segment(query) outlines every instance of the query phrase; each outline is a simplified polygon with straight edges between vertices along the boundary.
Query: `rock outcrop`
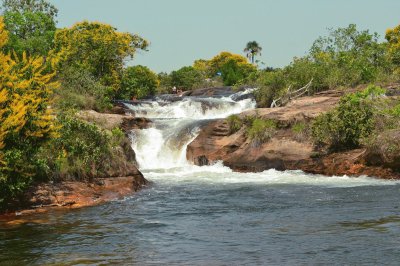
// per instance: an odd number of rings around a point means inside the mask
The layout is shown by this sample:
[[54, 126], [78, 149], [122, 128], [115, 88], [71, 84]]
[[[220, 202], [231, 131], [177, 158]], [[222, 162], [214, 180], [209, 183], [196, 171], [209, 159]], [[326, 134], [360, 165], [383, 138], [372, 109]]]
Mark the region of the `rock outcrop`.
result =
[[217, 161], [223, 161], [224, 165], [236, 171], [249, 172], [258, 172], [273, 168], [279, 170], [302, 170], [309, 173], [329, 175], [350, 175], [355, 176], [366, 175], [384, 178], [400, 178], [398, 173], [382, 164], [370, 165], [365, 160], [366, 151], [361, 149], [340, 153], [327, 154], [316, 151], [313, 143], [306, 138], [302, 139], [291, 129], [292, 125], [298, 122], [308, 123], [319, 115], [333, 109], [342, 95], [342, 91], [327, 91], [313, 96], [300, 98], [291, 102], [286, 107], [257, 109], [239, 114], [241, 118], [248, 116], [257, 116], [264, 119], [270, 119], [276, 121], [278, 125], [278, 129], [272, 138], [259, 146], [255, 146], [247, 137], [243, 127], [236, 133], [230, 134], [227, 120], [216, 120], [203, 127], [199, 135], [187, 148], [187, 159], [198, 165], [204, 165], [211, 164]]
[[[117, 113], [113, 114], [107, 113], [101, 113], [91, 110], [85, 110], [87, 111], [82, 111], [78, 113], [78, 117], [83, 120], [89, 122], [94, 123], [102, 128], [109, 130], [119, 127], [127, 132], [132, 129], [142, 129], [147, 128], [151, 126], [151, 120], [145, 118], [139, 117], [135, 117], [130, 114], [121, 114]], [[114, 110], [117, 112], [122, 112], [120, 111]]]
[[[120, 145], [114, 148], [112, 156], [103, 162], [101, 170], [93, 169], [92, 173], [83, 179], [76, 176], [60, 176], [60, 181], [56, 182], [36, 183], [21, 197], [11, 206], [7, 216], [11, 219], [17, 214], [22, 215], [46, 211], [50, 209], [74, 208], [78, 208], [95, 205], [126, 196], [131, 194], [147, 184], [147, 181], [138, 169], [135, 152], [132, 149], [130, 141], [127, 136], [121, 141]], [[126, 133], [133, 129], [140, 128], [146, 128], [150, 125], [151, 121], [147, 119], [133, 117], [132, 115], [99, 113], [94, 111], [82, 111], [77, 115], [81, 119], [93, 123], [106, 130], [111, 130], [117, 127], [125, 131]]]

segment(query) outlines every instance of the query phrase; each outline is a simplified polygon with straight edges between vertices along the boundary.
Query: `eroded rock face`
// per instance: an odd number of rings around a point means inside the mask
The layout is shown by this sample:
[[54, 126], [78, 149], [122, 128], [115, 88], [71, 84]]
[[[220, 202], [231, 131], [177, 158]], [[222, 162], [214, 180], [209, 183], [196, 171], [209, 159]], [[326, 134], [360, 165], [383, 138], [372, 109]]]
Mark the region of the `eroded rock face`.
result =
[[89, 122], [94, 123], [100, 127], [104, 129], [111, 130], [117, 127], [119, 127], [126, 131], [134, 129], [143, 129], [147, 128], [151, 126], [151, 120], [146, 118], [136, 117], [130, 114], [119, 114], [99, 113], [95, 111], [91, 110], [85, 110], [87, 111], [82, 111], [78, 113], [78, 117], [83, 120]]
[[[364, 161], [366, 150], [355, 150], [347, 152], [337, 153], [327, 155], [318, 153], [311, 142], [306, 139], [300, 141], [289, 127], [299, 121], [307, 123], [319, 115], [333, 109], [343, 94], [337, 91], [331, 91], [318, 94], [311, 97], [304, 97], [294, 101], [284, 107], [269, 109], [271, 108], [258, 109], [242, 113], [238, 116], [243, 117], [256, 115], [262, 118], [275, 120], [278, 124], [279, 128], [274, 136], [267, 142], [259, 146], [254, 145], [248, 140], [244, 127], [230, 136], [227, 121], [223, 120], [213, 121], [203, 127], [199, 135], [187, 148], [187, 159], [198, 165], [211, 164], [217, 161], [222, 161], [227, 166], [236, 171], [251, 172], [258, 172], [273, 168], [279, 170], [302, 170], [309, 173], [329, 175], [349, 175], [356, 176], [365, 175], [386, 178], [400, 178], [400, 174], [393, 170], [393, 165], [400, 165], [400, 158], [395, 157], [389, 158], [382, 158], [374, 165], [368, 166]], [[400, 133], [393, 133], [398, 135], [400, 144]]]

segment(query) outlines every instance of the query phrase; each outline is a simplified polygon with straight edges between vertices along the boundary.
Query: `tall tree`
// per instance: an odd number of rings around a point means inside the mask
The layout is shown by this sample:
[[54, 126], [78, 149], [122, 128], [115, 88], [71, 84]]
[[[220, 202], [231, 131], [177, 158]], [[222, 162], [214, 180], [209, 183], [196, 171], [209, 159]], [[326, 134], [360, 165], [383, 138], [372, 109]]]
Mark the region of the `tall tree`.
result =
[[172, 71], [170, 75], [172, 85], [185, 90], [189, 90], [197, 87], [200, 86], [204, 78], [202, 75], [202, 73], [198, 70], [191, 66], [185, 66], [176, 71]]
[[394, 64], [395, 64], [400, 67], [400, 24], [392, 29], [388, 29], [386, 32], [385, 37], [387, 41], [388, 41], [389, 53]]
[[8, 52], [15, 51], [20, 57], [25, 51], [29, 55], [37, 55], [46, 56], [53, 47], [56, 28], [55, 18], [58, 12], [55, 7], [44, 0], [4, 0], [2, 5], [4, 13], [4, 20], [5, 26], [9, 34], [9, 40], [7, 44], [3, 49]]
[[53, 19], [55, 19], [56, 18], [58, 13], [58, 9], [53, 5], [49, 3], [45, 0], [3, 0], [2, 9], [3, 7], [4, 12], [14, 12], [23, 13], [27, 11], [29, 11], [35, 13], [39, 12], [45, 14]]
[[70, 28], [65, 28], [57, 31], [55, 37], [55, 53], [59, 60], [60, 68], [68, 66], [78, 68], [82, 68], [90, 72], [90, 74], [101, 81], [103, 85], [112, 87], [116, 92], [120, 87], [120, 83], [123, 72], [124, 59], [133, 57], [137, 49], [146, 50], [148, 42], [138, 35], [123, 32], [119, 32], [113, 27], [109, 25], [96, 22], [83, 21], [74, 25]]
[[[22, 59], [14, 58], [7, 54], [0, 51], [0, 207], [7, 199], [16, 195], [24, 189], [30, 182], [35, 173], [35, 156], [43, 143], [57, 136], [57, 129], [54, 115], [50, 106], [51, 97], [53, 90], [59, 84], [51, 82], [54, 73], [46, 74], [45, 68], [41, 57], [28, 57], [23, 53]], [[0, 16], [0, 49], [5, 45], [8, 39], [8, 34], [4, 27], [3, 18]]]
[[132, 66], [125, 69], [123, 75], [121, 86], [121, 88], [118, 94], [118, 98], [125, 99], [131, 99], [132, 97], [141, 98], [151, 95], [154, 95], [159, 84], [158, 76], [146, 66], [136, 65], [138, 66]]
[[248, 59], [250, 60], [253, 65], [255, 61], [255, 56], [257, 55], [261, 55], [262, 47], [260, 47], [258, 43], [255, 41], [251, 41], [249, 42], [248, 42], [244, 50]]

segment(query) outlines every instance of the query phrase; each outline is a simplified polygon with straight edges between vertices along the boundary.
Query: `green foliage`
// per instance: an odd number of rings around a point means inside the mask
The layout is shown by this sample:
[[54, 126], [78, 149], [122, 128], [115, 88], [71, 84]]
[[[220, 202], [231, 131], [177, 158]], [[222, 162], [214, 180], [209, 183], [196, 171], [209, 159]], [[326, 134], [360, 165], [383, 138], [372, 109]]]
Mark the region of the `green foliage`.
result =
[[261, 53], [262, 49], [256, 41], [251, 41], [247, 43], [245, 48], [244, 51], [245, 52], [247, 57], [251, 62], [253, 65], [255, 62], [255, 56], [257, 55], [261, 55]]
[[231, 134], [235, 133], [241, 129], [243, 125], [243, 121], [241, 119], [238, 115], [230, 115], [227, 119], [228, 127], [229, 125], [229, 130], [230, 134]]
[[388, 42], [388, 47], [390, 58], [394, 64], [398, 67], [400, 67], [400, 24], [392, 29], [388, 29], [386, 32], [385, 37]]
[[191, 66], [186, 66], [176, 71], [171, 72], [170, 76], [172, 85], [184, 90], [188, 90], [200, 87], [203, 83], [204, 79], [201, 72], [193, 67]]
[[376, 33], [371, 34], [367, 31], [358, 31], [355, 25], [351, 24], [348, 27], [331, 30], [328, 36], [318, 38], [314, 43], [310, 50], [309, 54], [300, 58], [295, 58], [291, 64], [280, 70], [275, 70], [272, 75], [268, 72], [261, 74], [259, 79], [255, 83], [259, 90], [256, 96], [257, 103], [261, 107], [269, 107], [273, 99], [279, 98], [282, 93], [285, 93], [285, 89], [290, 86], [294, 90], [302, 87], [313, 79], [309, 92], [310, 93], [341, 87], [351, 87], [362, 84], [380, 81], [388, 81], [395, 80], [394, 69], [390, 59], [389, 52], [386, 44], [378, 43], [379, 37]]
[[310, 127], [303, 121], [299, 121], [301, 122], [297, 122], [293, 125], [292, 125], [291, 129], [294, 134], [294, 139], [300, 142], [301, 142], [309, 139], [310, 135]]
[[57, 9], [53, 6], [45, 1], [33, 0], [29, 1], [25, 0], [6, 0], [3, 2], [4, 14], [4, 21], [9, 34], [9, 42], [4, 48], [6, 52], [15, 51], [20, 57], [25, 52], [31, 55], [37, 55], [46, 56], [53, 47], [54, 39], [56, 28], [55, 16], [57, 15]]
[[374, 113], [373, 106], [371, 103], [373, 98], [376, 97], [384, 92], [381, 88], [372, 86], [371, 86], [364, 90], [364, 91], [346, 95], [342, 97], [337, 108], [329, 112], [318, 117], [314, 122], [312, 126], [312, 134], [315, 141], [318, 144], [326, 145], [330, 151], [345, 150], [360, 147], [361, 141], [369, 136], [373, 130], [374, 126]]
[[389, 114], [390, 114], [395, 117], [398, 118], [400, 118], [400, 103], [399, 103], [390, 110], [389, 109]]
[[275, 133], [277, 128], [277, 124], [274, 120], [266, 119], [266, 120], [259, 118], [253, 118], [252, 121], [251, 126], [247, 128], [247, 134], [248, 138], [252, 141], [252, 144], [256, 147], [257, 147], [266, 142], [271, 138], [272, 138]]
[[[10, 55], [0, 52], [0, 166], [0, 209], [4, 207], [7, 202], [21, 194], [25, 188], [29, 185], [43, 162], [37, 160], [36, 156], [40, 147], [52, 139], [57, 137], [57, 124], [54, 118], [53, 111], [50, 106], [53, 90], [59, 85], [50, 81], [54, 78], [54, 73], [44, 73], [45, 69], [42, 58], [38, 57], [27, 57], [24, 52], [21, 59], [15, 55], [13, 59]], [[8, 35], [4, 25], [2, 17], [0, 17], [0, 48], [6, 44]]]
[[117, 98], [122, 99], [132, 99], [132, 97], [139, 98], [137, 99], [143, 98], [147, 96], [154, 95], [159, 84], [158, 76], [147, 67], [138, 65], [138, 66], [127, 67], [124, 71], [122, 79], [121, 89], [118, 91]]
[[253, 72], [256, 70], [251, 66], [244, 64], [240, 64], [236, 61], [232, 59], [231, 59], [221, 66], [220, 71], [222, 76], [223, 82], [225, 86], [232, 86], [236, 84], [248, 76]]
[[286, 86], [286, 79], [283, 71], [279, 70], [274, 71], [265, 71], [261, 72], [255, 82], [258, 89], [255, 93], [255, 95], [258, 107], [270, 107], [274, 99], [278, 99], [283, 90]]
[[[71, 115], [59, 114], [58, 118], [61, 125], [60, 133], [60, 137], [54, 140], [42, 150], [43, 157], [47, 162], [49, 168], [46, 174], [47, 178], [55, 180], [87, 180], [96, 176], [98, 170], [111, 153], [111, 136], [104, 131], [100, 129], [95, 125], [80, 120]], [[115, 132], [114, 135], [119, 135], [119, 132]]]
[[157, 94], [167, 94], [172, 92], [172, 88], [173, 88], [171, 76], [164, 72], [160, 72], [158, 75], [159, 85], [157, 88]]
[[45, 0], [3, 0], [3, 4], [2, 5], [4, 12], [15, 12], [22, 13], [28, 11], [36, 13], [41, 13], [45, 14], [53, 19], [57, 18], [58, 11], [56, 7]]
[[123, 71], [124, 59], [133, 57], [137, 49], [145, 50], [148, 46], [148, 42], [139, 36], [129, 33], [118, 32], [115, 28], [109, 25], [101, 23], [84, 21], [76, 24], [70, 28], [61, 29], [56, 32], [55, 39], [55, 53], [59, 63], [58, 68], [73, 67], [80, 70], [86, 70], [104, 85], [112, 87], [116, 92], [119, 90]]
[[306, 129], [306, 124], [303, 122], [299, 122], [297, 123], [292, 126], [292, 130], [294, 133], [299, 134], [303, 133]]
[[59, 79], [62, 85], [56, 92], [56, 97], [55, 106], [59, 109], [66, 111], [71, 109], [80, 110], [90, 110], [103, 111], [110, 108], [112, 105], [110, 100], [110, 96], [112, 93], [112, 89], [103, 85], [98, 81], [86, 70], [80, 70], [70, 67], [65, 67], [59, 75]]

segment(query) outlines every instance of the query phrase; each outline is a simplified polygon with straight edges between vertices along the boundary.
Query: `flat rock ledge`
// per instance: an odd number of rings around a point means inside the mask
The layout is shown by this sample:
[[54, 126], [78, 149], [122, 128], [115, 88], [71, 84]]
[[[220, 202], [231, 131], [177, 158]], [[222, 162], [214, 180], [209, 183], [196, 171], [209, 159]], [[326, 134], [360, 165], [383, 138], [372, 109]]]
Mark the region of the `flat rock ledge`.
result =
[[46, 212], [52, 210], [66, 210], [94, 206], [129, 196], [138, 191], [148, 184], [146, 180], [140, 172], [134, 176], [106, 178], [95, 178], [91, 183], [74, 181], [68, 181], [60, 183], [43, 183], [32, 187], [25, 195], [25, 201], [23, 209], [7, 213], [0, 216], [0, 222], [14, 224], [23, 223], [26, 216], [33, 214]]

